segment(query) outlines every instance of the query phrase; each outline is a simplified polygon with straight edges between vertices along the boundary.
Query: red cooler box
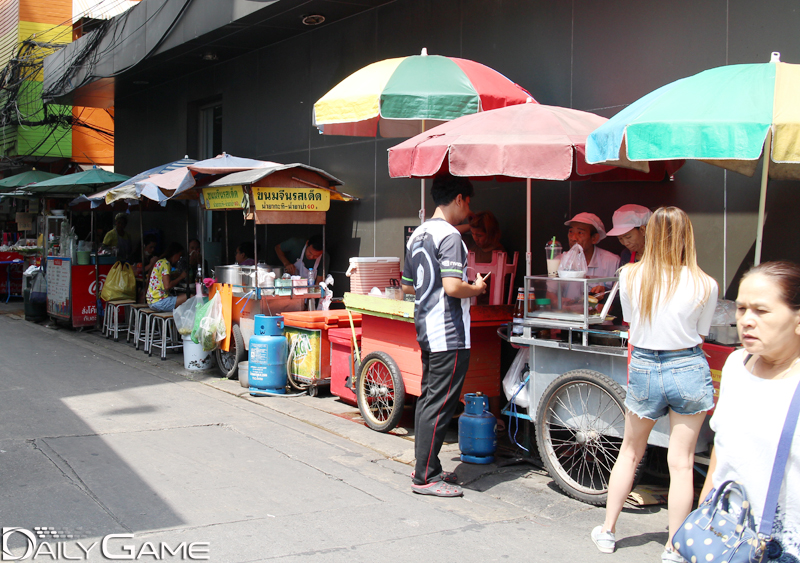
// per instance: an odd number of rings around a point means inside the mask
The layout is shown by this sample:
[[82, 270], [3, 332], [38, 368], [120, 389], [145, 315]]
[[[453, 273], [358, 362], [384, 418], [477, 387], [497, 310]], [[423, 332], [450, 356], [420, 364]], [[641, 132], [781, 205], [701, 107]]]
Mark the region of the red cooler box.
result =
[[[330, 387], [331, 393], [338, 397], [348, 404], [357, 405], [356, 395], [346, 384], [347, 378], [355, 379], [355, 356], [353, 348], [352, 332], [350, 328], [328, 329], [328, 337], [331, 347], [330, 355], [331, 369], [331, 378]], [[361, 326], [355, 329], [357, 342], [360, 348], [361, 336]]]
[[729, 355], [738, 348], [734, 346], [715, 344], [707, 342], [703, 344], [703, 349], [708, 356], [708, 362], [711, 372], [714, 389], [714, 408], [708, 411], [709, 417], [713, 414], [719, 395], [719, 390], [721, 378], [721, 371]]

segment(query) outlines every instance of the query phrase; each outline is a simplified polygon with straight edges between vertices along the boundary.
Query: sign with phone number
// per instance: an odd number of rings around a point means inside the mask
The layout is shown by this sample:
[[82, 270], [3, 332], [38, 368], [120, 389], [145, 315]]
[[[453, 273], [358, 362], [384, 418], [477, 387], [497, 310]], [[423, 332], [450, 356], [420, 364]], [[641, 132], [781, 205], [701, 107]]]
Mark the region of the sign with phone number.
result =
[[328, 211], [330, 207], [330, 196], [329, 191], [315, 188], [289, 188], [267, 187], [253, 187], [253, 196], [255, 209], [259, 211]]

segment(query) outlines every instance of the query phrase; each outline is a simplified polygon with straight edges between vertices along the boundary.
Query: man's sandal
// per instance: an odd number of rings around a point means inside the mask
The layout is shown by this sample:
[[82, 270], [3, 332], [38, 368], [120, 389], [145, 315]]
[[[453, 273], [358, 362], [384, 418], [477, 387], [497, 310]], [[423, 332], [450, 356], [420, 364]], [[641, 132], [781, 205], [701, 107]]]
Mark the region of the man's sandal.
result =
[[[458, 476], [453, 472], [442, 471], [441, 475], [440, 473], [441, 480], [447, 483], [452, 483], [454, 484], [458, 482]], [[415, 477], [415, 471], [412, 471], [411, 478], [414, 479]]]
[[464, 495], [461, 487], [444, 481], [437, 481], [423, 485], [417, 485], [412, 483], [412, 491], [418, 494], [427, 495], [431, 495], [441, 497], [456, 497]]

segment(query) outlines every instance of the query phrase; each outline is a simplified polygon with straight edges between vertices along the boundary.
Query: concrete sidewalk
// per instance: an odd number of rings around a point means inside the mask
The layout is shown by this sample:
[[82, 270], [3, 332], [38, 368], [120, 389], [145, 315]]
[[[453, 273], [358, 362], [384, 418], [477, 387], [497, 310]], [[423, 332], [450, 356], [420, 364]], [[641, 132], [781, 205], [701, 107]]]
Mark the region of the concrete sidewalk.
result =
[[[414, 436], [408, 427], [386, 435], [372, 431], [359, 420], [358, 410], [331, 397], [253, 398], [238, 382], [220, 378], [216, 371], [201, 373], [183, 370], [182, 354], [169, 354], [166, 362], [92, 333], [50, 328], [23, 321], [20, 310], [4, 305], [0, 307], [0, 338], [4, 349], [0, 386], [8, 406], [0, 413], [4, 436], [0, 441], [4, 481], [0, 507], [2, 526], [81, 526], [84, 537], [96, 538], [108, 533], [134, 533], [138, 542], [210, 541], [212, 561], [313, 560], [373, 561], [377, 555], [396, 561], [445, 560], [488, 561], [513, 557], [534, 561], [603, 560], [587, 536], [592, 527], [602, 521], [603, 511], [564, 496], [537, 465], [519, 461], [513, 450], [502, 450], [495, 464], [480, 466], [459, 463], [457, 444], [448, 444], [441, 456], [446, 469], [457, 471], [466, 491], [463, 499], [437, 499], [415, 495], [409, 491]], [[620, 520], [617, 561], [656, 561], [666, 540], [666, 510], [662, 507], [626, 509]]]

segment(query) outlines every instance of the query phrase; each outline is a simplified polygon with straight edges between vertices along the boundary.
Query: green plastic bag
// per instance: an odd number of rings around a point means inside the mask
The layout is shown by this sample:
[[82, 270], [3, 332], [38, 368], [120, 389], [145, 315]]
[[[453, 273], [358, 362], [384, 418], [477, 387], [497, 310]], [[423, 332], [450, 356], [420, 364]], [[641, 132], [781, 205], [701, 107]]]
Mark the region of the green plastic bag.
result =
[[192, 333], [192, 338], [194, 342], [201, 345], [204, 351], [209, 352], [217, 348], [218, 342], [225, 339], [226, 335], [226, 327], [222, 311], [222, 306], [220, 294], [218, 292], [212, 299], [197, 312], [195, 318], [202, 317], [197, 325], [197, 329]]
[[192, 341], [196, 344], [200, 343], [197, 335], [200, 327], [200, 323], [203, 317], [207, 314], [210, 309], [211, 305], [211, 300], [210, 300], [202, 306], [200, 308], [196, 309], [193, 327], [191, 334]]

